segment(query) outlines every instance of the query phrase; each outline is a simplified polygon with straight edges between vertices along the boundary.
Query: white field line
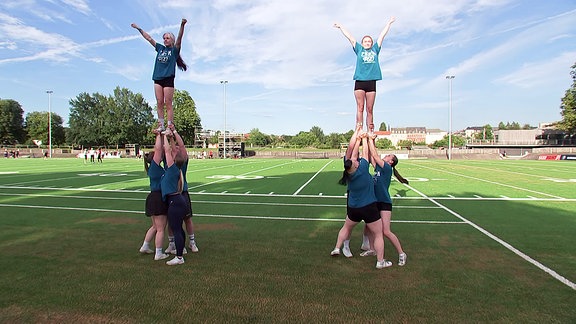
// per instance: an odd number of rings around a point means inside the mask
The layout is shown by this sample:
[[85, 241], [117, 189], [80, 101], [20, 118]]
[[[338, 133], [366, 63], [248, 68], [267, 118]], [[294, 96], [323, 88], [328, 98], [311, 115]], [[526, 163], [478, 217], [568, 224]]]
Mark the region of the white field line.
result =
[[565, 198], [545, 193], [532, 190], [511, 185], [497, 182], [479, 178], [474, 177], [465, 175], [460, 173], [453, 172], [439, 169], [420, 165], [417, 166], [427, 169], [433, 170], [438, 172], [442, 172], [458, 176], [458, 177], [462, 177], [479, 181], [485, 182], [496, 185], [501, 186], [512, 188], [517, 190], [524, 191], [537, 194], [554, 198], [559, 199], [563, 199]]
[[302, 191], [317, 175], [325, 169], [328, 165], [334, 161], [335, 160], [331, 160], [328, 162], [319, 170], [305, 183], [297, 190], [292, 194], [294, 195], [298, 195], [300, 191]]
[[[343, 222], [344, 219], [307, 218], [301, 217], [266, 216], [240, 215], [203, 214], [194, 213], [194, 217], [207, 217], [230, 218], [250, 219], [273, 220], [305, 221], [314, 221], [337, 222]], [[27, 208], [34, 209], [48, 209], [61, 210], [84, 211], [118, 213], [131, 214], [144, 214], [143, 211], [124, 210], [93, 208], [66, 207], [58, 206], [30, 205], [8, 204], [0, 204], [0, 207]], [[437, 224], [465, 224], [465, 222], [445, 221], [393, 221], [391, 222], [400, 223], [414, 223]]]
[[[233, 205], [242, 205], [287, 206], [316, 207], [329, 207], [344, 208], [345, 206], [341, 204], [310, 204], [288, 203], [269, 202], [269, 203], [262, 202], [230, 201], [217, 201], [197, 200], [193, 199], [192, 204], [217, 204], [222, 205], [226, 204]], [[88, 196], [76, 196], [52, 194], [29, 194], [7, 193], [0, 193], [0, 196], [32, 197], [51, 198], [81, 199], [94, 200], [92, 199], [105, 200], [139, 201], [145, 201], [145, 198], [114, 197]], [[437, 209], [437, 206], [393, 206], [394, 209]]]
[[428, 197], [424, 194], [415, 189], [408, 185], [405, 185], [423, 197], [428, 198], [429, 201], [456, 217], [460, 219], [464, 222], [468, 224], [514, 253], [519, 256], [526, 261], [534, 265], [562, 283], [575, 290], [576, 290], [576, 284], [549, 268], [517, 249], [508, 243], [472, 222], [433, 199]]
[[[481, 200], [490, 201], [544, 201], [548, 202], [552, 201], [565, 202], [576, 202], [576, 198], [536, 198], [529, 196], [522, 198], [483, 197], [482, 197], [476, 195], [472, 197], [423, 197], [393, 197], [394, 200], [426, 200], [430, 199], [439, 200], [470, 200], [477, 201]], [[0, 189], [11, 189], [34, 190], [57, 191], [92, 192], [125, 193], [148, 193], [148, 191], [140, 189], [136, 190], [116, 189], [79, 188], [63, 187], [47, 187], [0, 185]], [[193, 192], [189, 192], [190, 195], [221, 196], [221, 195], [232, 196], [271, 197], [269, 193], [265, 194], [249, 193], [238, 193], [206, 192], [203, 190]], [[344, 199], [346, 198], [345, 194], [336, 196], [319, 194], [320, 195], [301, 195], [295, 196], [292, 194], [274, 194], [273, 197], [296, 198], [331, 198]], [[107, 197], [97, 197], [96, 198], [104, 199]]]

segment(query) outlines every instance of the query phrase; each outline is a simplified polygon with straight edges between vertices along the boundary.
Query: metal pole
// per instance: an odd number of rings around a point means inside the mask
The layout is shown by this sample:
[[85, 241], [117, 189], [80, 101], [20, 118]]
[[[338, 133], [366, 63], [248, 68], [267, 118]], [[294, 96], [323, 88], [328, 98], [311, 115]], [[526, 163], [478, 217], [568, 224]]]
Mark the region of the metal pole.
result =
[[48, 138], [49, 146], [49, 157], [52, 158], [52, 146], [51, 127], [51, 94], [54, 92], [51, 90], [47, 90], [46, 92], [48, 95], [48, 114], [49, 130], [48, 134], [49, 140]]
[[226, 86], [228, 82], [227, 80], [220, 81], [221, 84], [223, 84], [223, 97], [224, 117], [224, 128], [223, 141], [224, 139], [223, 148], [223, 157], [225, 160], [226, 156], [226, 122], [227, 124], [226, 115]]
[[449, 141], [448, 156], [448, 160], [451, 160], [452, 154], [452, 80], [456, 77], [452, 75], [450, 76], [446, 76], [446, 79], [450, 80], [449, 81]]

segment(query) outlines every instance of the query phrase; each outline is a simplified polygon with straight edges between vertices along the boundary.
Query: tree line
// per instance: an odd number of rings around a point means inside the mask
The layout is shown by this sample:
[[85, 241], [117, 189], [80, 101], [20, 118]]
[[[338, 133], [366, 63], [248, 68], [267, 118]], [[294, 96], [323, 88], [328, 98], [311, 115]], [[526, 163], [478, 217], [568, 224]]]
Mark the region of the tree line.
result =
[[[144, 99], [142, 95], [118, 86], [111, 95], [81, 93], [75, 98], [70, 100], [69, 126], [64, 128], [62, 117], [52, 111], [50, 119], [47, 112], [30, 112], [24, 118], [24, 111], [17, 101], [10, 99], [0, 99], [0, 142], [4, 145], [34, 145], [40, 141], [44, 146], [48, 145], [49, 135], [48, 119], [51, 121], [52, 146], [94, 147], [101, 146], [123, 146], [130, 143], [153, 146], [154, 138], [152, 131], [156, 126], [153, 109]], [[331, 133], [326, 136], [320, 127], [314, 126], [308, 131], [301, 131], [295, 135], [267, 135], [255, 128], [251, 130], [245, 142], [247, 146], [270, 147], [336, 149], [343, 143], [348, 143], [354, 130], [343, 133]], [[196, 110], [195, 102], [187, 91], [176, 90], [174, 96], [174, 121], [185, 142], [193, 145], [202, 128], [201, 119]], [[562, 120], [553, 125], [569, 134], [576, 134], [576, 63], [571, 68], [572, 85], [565, 93], [560, 105]], [[522, 126], [516, 122], [499, 122], [498, 129], [530, 129], [534, 127], [526, 124]], [[485, 125], [483, 131], [474, 135], [475, 139], [493, 139], [493, 131], [491, 125]], [[381, 139], [376, 142], [379, 149], [392, 148], [392, 142], [387, 139]], [[452, 135], [453, 146], [463, 146], [467, 141], [462, 136]], [[448, 147], [448, 136], [429, 146], [434, 147]], [[398, 143], [398, 147], [410, 147], [414, 145], [427, 145], [406, 140]], [[208, 143], [218, 143], [219, 131], [208, 139]], [[387, 130], [386, 123], [381, 123], [379, 130], [383, 131]]]

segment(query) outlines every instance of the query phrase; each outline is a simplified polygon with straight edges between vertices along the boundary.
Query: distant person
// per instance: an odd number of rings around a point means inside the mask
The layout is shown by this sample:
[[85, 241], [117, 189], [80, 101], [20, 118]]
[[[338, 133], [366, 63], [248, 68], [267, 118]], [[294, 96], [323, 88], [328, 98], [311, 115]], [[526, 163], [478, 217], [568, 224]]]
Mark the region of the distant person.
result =
[[183, 71], [187, 71], [187, 66], [182, 59], [180, 55], [182, 38], [184, 31], [184, 27], [187, 22], [187, 19], [182, 19], [178, 35], [176, 39], [173, 34], [168, 32], [163, 34], [163, 44], [158, 43], [147, 33], [134, 23], [130, 25], [139, 31], [142, 36], [154, 47], [157, 53], [153, 72], [154, 90], [157, 103], [158, 127], [157, 131], [161, 132], [165, 130], [164, 109], [166, 109], [166, 113], [168, 120], [168, 126], [173, 124], [173, 106], [174, 82], [176, 71], [176, 66]]
[[90, 161], [91, 163], [95, 163], [95, 154], [96, 154], [94, 149], [92, 148], [91, 147], [89, 153], [90, 157]]
[[88, 160], [88, 150], [85, 148], [83, 152], [84, 156], [84, 164], [87, 164]]
[[358, 43], [354, 37], [339, 23], [335, 23], [334, 27], [339, 29], [342, 33], [350, 42], [357, 57], [355, 72], [353, 78], [355, 80], [354, 93], [357, 105], [356, 123], [361, 125], [363, 121], [364, 108], [366, 107], [366, 120], [367, 128], [370, 132], [374, 132], [373, 113], [373, 109], [376, 96], [376, 81], [381, 80], [382, 76], [378, 58], [384, 38], [390, 29], [391, 25], [395, 20], [395, 17], [391, 17], [389, 21], [380, 34], [375, 45], [371, 36], [363, 36], [361, 43]]
[[[348, 190], [347, 209], [347, 215], [344, 224], [338, 234], [336, 245], [330, 255], [337, 256], [340, 254], [340, 248], [345, 240], [349, 237], [352, 230], [360, 221], [364, 221], [368, 227], [374, 239], [374, 247], [377, 257], [376, 269], [380, 269], [391, 266], [391, 262], [384, 259], [384, 246], [382, 230], [382, 224], [378, 210], [374, 190], [373, 179], [369, 172], [369, 152], [366, 133], [361, 132], [362, 126], [358, 125], [356, 131], [357, 139], [352, 152], [352, 158], [346, 160], [342, 177], [339, 182], [340, 184], [347, 185]], [[363, 148], [361, 157], [358, 160], [360, 143], [360, 138], [362, 142]]]
[[97, 159], [98, 163], [102, 163], [103, 161], [103, 153], [101, 148], [99, 148], [97, 154]]

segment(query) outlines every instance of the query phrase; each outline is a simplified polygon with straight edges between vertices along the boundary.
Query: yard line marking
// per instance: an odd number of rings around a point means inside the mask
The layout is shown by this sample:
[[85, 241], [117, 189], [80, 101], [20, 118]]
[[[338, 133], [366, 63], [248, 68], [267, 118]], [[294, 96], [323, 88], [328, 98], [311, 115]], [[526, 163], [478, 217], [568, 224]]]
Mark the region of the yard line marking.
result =
[[300, 191], [302, 191], [317, 175], [321, 172], [330, 164], [335, 160], [331, 160], [328, 162], [319, 170], [305, 183], [297, 190], [292, 194], [294, 195], [298, 195]]
[[[296, 217], [266, 216], [238, 215], [205, 214], [194, 214], [194, 217], [210, 217], [227, 218], [250, 219], [273, 220], [307, 221], [344, 222], [344, 219], [312, 218]], [[129, 210], [89, 208], [52, 206], [28, 205], [24, 205], [0, 204], [0, 207], [30, 208], [35, 209], [50, 209], [63, 210], [82, 211], [105, 212], [131, 214], [144, 214], [144, 211], [135, 211]], [[445, 221], [394, 221], [391, 222], [400, 223], [414, 223], [437, 224], [466, 224], [465, 222]]]
[[[482, 233], [495, 241], [522, 258], [550, 275], [562, 283], [566, 285], [576, 291], [576, 283], [572, 282], [566, 278], [527, 255], [493, 234], [476, 224], [472, 222], [445, 206], [439, 203], [434, 199], [428, 198], [429, 201], [443, 209], [454, 216], [460, 219]], [[411, 188], [415, 192], [423, 197], [427, 197], [425, 194], [415, 189], [410, 186], [405, 184], [405, 186]]]
[[440, 169], [425, 166], [421, 165], [417, 165], [423, 168], [455, 175], [461, 177], [467, 178], [492, 184], [511, 188], [538, 194], [555, 198], [559, 199], [563, 199], [563, 197], [561, 197], [545, 193], [532, 190], [515, 186], [488, 180], [474, 177], [458, 173]]
[[[298, 161], [290, 161], [292, 162], [287, 162], [282, 164], [276, 165], [253, 171], [242, 174], [240, 175], [242, 176], [251, 174], [279, 167], [283, 167], [284, 165], [288, 165], [296, 163], [301, 163]], [[194, 189], [200, 187], [209, 185], [221, 182], [230, 179], [221, 179], [210, 182], [191, 187], [188, 188], [190, 189]]]

